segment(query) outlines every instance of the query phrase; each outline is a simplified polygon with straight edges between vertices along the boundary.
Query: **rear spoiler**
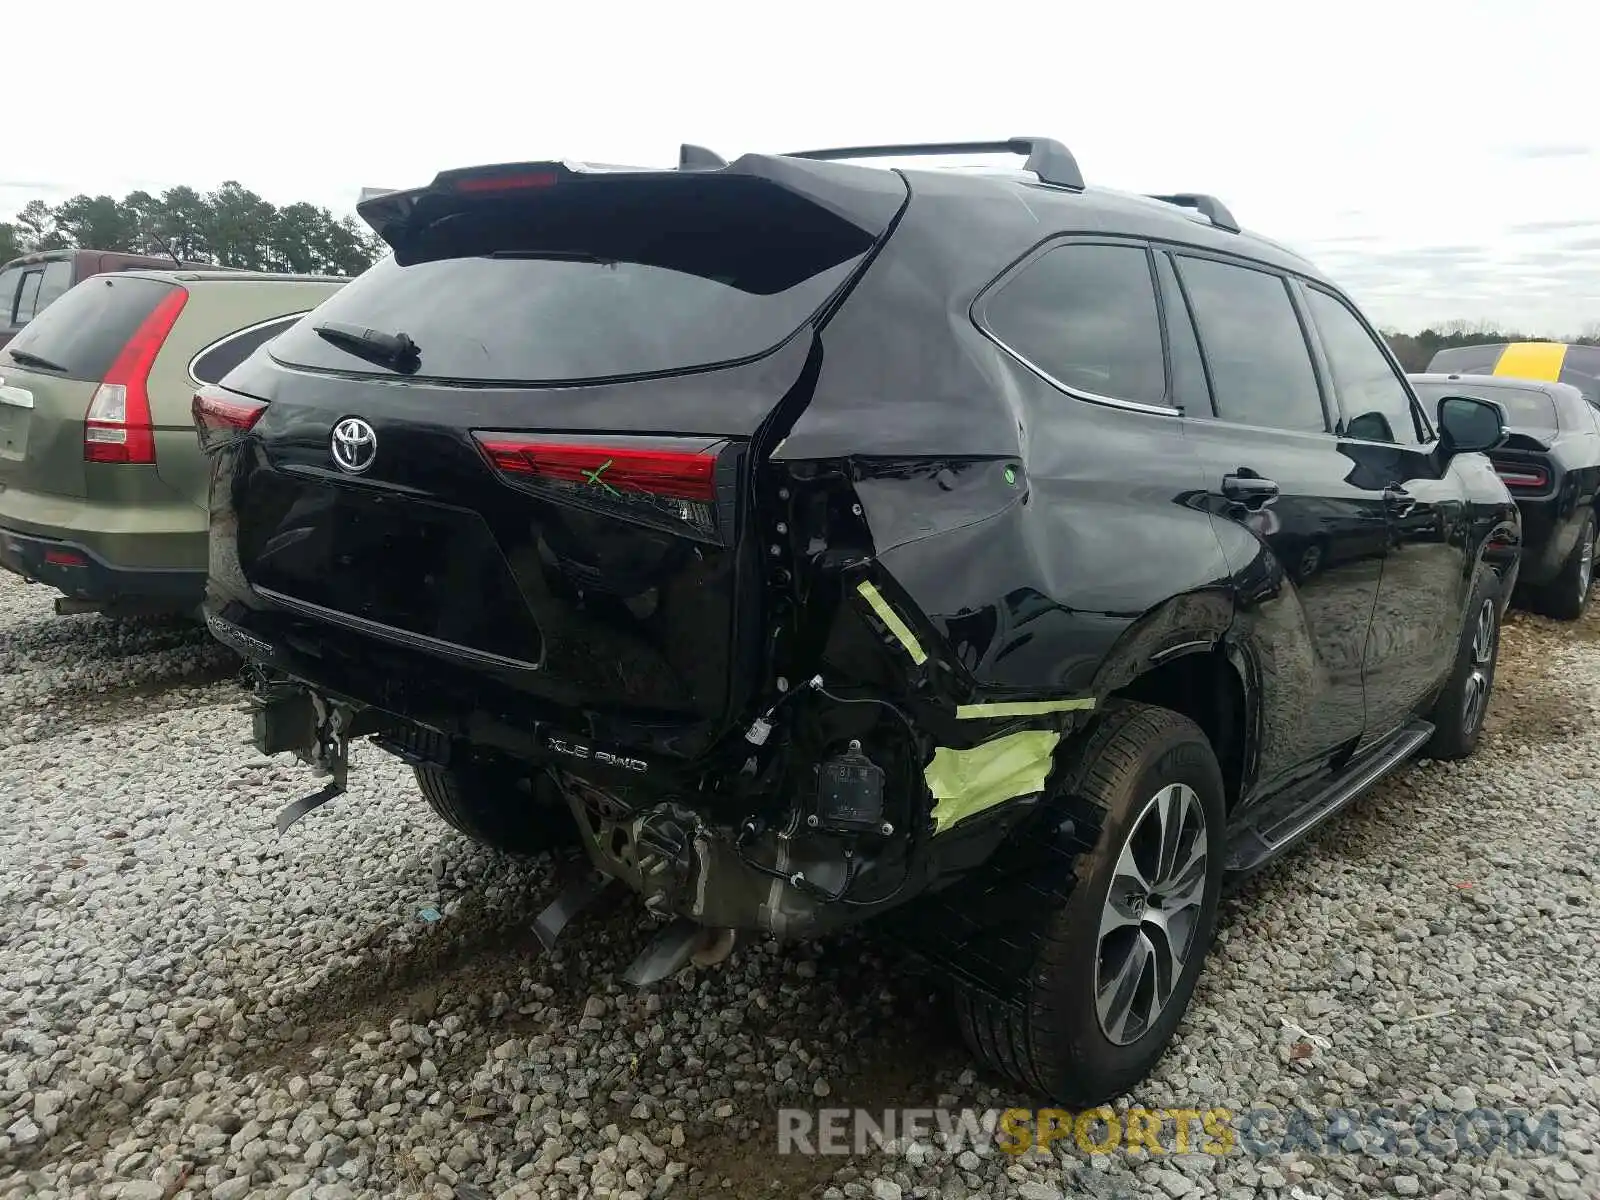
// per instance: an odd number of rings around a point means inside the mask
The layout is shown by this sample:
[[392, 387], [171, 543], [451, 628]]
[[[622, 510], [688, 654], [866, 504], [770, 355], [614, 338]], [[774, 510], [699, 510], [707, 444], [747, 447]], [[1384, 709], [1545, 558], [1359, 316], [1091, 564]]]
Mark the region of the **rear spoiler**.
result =
[[[542, 187], [564, 187], [603, 179], [648, 180], [741, 176], [765, 179], [808, 200], [876, 236], [882, 233], [906, 199], [903, 182], [898, 188], [865, 182], [860, 174], [818, 173], [816, 165], [853, 159], [1009, 153], [1025, 157], [1024, 170], [1034, 174], [1042, 185], [1080, 193], [1087, 186], [1075, 157], [1064, 143], [1044, 137], [1017, 137], [993, 141], [906, 143], [800, 150], [778, 155], [745, 155], [731, 163], [705, 146], [681, 144], [676, 168], [646, 168], [560, 161], [513, 163], [442, 172], [427, 186], [409, 190], [363, 189], [356, 212], [393, 248], [434, 221], [459, 209], [467, 193], [478, 199]], [[1240, 223], [1220, 200], [1208, 194], [1184, 192], [1149, 197], [1183, 209], [1225, 232], [1240, 233]], [[894, 209], [885, 216], [885, 207], [892, 192]]]
[[684, 146], [679, 168], [647, 168], [567, 161], [507, 163], [444, 171], [423, 187], [394, 191], [365, 188], [356, 213], [395, 251], [442, 219], [489, 205], [538, 203], [542, 198], [574, 202], [573, 190], [623, 187], [650, 188], [681, 197], [686, 190], [717, 186], [734, 180], [755, 191], [764, 183], [817, 206], [876, 238], [886, 230], [907, 200], [905, 180], [893, 172], [842, 172], [828, 163], [773, 155], [746, 155], [728, 164], [702, 148]]

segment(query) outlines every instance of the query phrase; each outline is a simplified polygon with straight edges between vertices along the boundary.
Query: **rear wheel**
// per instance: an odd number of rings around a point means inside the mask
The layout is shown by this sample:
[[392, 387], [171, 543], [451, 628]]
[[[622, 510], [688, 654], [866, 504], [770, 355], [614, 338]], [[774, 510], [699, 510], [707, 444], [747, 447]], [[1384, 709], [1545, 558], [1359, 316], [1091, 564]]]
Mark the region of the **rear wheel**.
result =
[[1459, 643], [1457, 662], [1429, 717], [1436, 728], [1423, 753], [1429, 758], [1449, 760], [1469, 756], [1477, 745], [1491, 696], [1498, 654], [1501, 610], [1498, 580], [1491, 570], [1482, 569], [1476, 582]]
[[516, 855], [531, 855], [574, 841], [575, 827], [568, 808], [539, 794], [529, 777], [508, 764], [469, 761], [446, 767], [424, 765], [413, 767], [418, 786], [434, 811], [459, 832], [497, 850]]
[[1067, 814], [1094, 844], [1077, 859], [1074, 882], [1065, 904], [1044, 917], [1037, 950], [1019, 978], [1023, 1004], [1014, 1008], [963, 986], [957, 990], [957, 1011], [968, 1046], [987, 1065], [1063, 1104], [1092, 1105], [1127, 1091], [1146, 1076], [1163, 1053], [1187, 1006], [1213, 936], [1223, 868], [1224, 795], [1221, 774], [1209, 742], [1193, 721], [1166, 709], [1137, 705], [1112, 713], [1091, 737], [1064, 801]]
[[1548, 615], [1557, 619], [1574, 620], [1582, 615], [1587, 605], [1592, 586], [1597, 528], [1594, 514], [1590, 512], [1585, 517], [1575, 545], [1557, 578], [1539, 592], [1539, 608]]

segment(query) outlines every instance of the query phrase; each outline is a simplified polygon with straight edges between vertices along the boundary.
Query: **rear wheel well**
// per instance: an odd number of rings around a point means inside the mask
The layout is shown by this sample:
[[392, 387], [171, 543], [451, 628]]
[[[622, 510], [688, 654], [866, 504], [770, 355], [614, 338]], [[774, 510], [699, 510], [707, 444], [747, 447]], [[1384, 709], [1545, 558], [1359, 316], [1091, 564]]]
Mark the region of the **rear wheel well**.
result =
[[1243, 688], [1236, 670], [1221, 650], [1184, 655], [1152, 668], [1107, 698], [1159, 706], [1182, 714], [1196, 723], [1208, 738], [1222, 771], [1227, 806], [1231, 809], [1238, 800], [1242, 783], [1246, 741], [1246, 725]]

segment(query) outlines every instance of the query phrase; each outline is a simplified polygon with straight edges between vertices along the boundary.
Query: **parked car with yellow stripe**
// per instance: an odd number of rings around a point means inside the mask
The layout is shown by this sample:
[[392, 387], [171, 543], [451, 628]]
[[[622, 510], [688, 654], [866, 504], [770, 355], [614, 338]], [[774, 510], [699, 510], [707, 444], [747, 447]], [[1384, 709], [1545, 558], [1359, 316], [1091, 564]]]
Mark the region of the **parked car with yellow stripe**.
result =
[[1600, 346], [1537, 341], [1523, 341], [1446, 348], [1436, 353], [1428, 366], [1428, 373], [1488, 376], [1566, 384], [1576, 388], [1591, 404], [1600, 405]]

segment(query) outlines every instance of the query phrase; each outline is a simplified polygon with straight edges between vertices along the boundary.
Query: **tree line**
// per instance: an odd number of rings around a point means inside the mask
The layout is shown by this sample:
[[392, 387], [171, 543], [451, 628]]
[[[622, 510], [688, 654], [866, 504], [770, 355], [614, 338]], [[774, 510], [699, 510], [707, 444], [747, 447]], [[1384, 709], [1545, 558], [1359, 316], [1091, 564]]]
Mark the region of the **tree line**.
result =
[[205, 193], [183, 185], [155, 195], [139, 189], [121, 197], [80, 194], [54, 205], [35, 199], [9, 221], [0, 221], [0, 263], [30, 252], [74, 247], [148, 254], [235, 268], [282, 272], [352, 276], [366, 269], [378, 256], [383, 245], [362, 223], [350, 216], [336, 217], [329, 209], [302, 202], [278, 207], [233, 180]]

